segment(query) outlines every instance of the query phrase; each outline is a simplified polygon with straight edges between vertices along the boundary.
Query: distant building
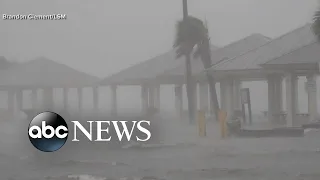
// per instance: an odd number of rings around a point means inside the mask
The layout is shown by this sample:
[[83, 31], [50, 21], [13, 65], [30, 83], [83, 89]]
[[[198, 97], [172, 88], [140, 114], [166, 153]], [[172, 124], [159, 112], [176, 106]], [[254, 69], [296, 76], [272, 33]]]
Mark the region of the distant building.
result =
[[0, 70], [3, 70], [11, 67], [15, 65], [17, 64], [12, 62], [11, 62], [7, 60], [4, 56], [0, 56]]

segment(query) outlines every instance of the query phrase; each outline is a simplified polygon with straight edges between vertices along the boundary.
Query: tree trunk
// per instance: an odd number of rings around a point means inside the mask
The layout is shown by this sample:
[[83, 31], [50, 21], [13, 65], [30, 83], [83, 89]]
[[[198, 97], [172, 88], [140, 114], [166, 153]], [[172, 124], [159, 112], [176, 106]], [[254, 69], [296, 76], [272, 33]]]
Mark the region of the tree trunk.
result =
[[[185, 56], [186, 60], [185, 58], [186, 71], [185, 73], [186, 79], [186, 88], [188, 103], [188, 108], [189, 122], [192, 123], [195, 121], [195, 104], [194, 89], [194, 85], [193, 81], [192, 76], [191, 62], [190, 53], [187, 53]], [[185, 21], [188, 16], [188, 5], [187, 0], [182, 0], [183, 10], [183, 18]]]
[[186, 69], [186, 73], [185, 71], [186, 79], [186, 88], [188, 103], [188, 108], [189, 122], [192, 123], [195, 121], [195, 104], [194, 99], [195, 101], [194, 94], [194, 85], [192, 77], [191, 61], [190, 54], [187, 54], [185, 57], [186, 63], [185, 61]]
[[183, 18], [186, 19], [184, 18], [188, 17], [188, 5], [187, 0], [184, 0], [182, 1], [183, 5]]
[[[216, 89], [215, 85], [216, 83], [214, 77], [208, 72], [206, 72], [207, 80], [209, 85], [211, 102], [212, 102], [213, 109], [216, 120], [218, 120], [218, 114], [220, 109], [218, 101]], [[203, 43], [203, 44], [199, 47], [202, 48], [201, 53], [201, 60], [205, 69], [207, 69], [211, 67], [212, 63], [211, 58], [211, 54], [209, 38], [206, 38]]]
[[218, 114], [220, 109], [217, 96], [216, 88], [215, 86], [216, 82], [214, 78], [213, 78], [211, 74], [207, 73], [206, 74], [209, 86], [210, 91], [210, 95], [211, 99], [209, 100], [211, 100], [215, 117], [216, 120], [218, 120]]

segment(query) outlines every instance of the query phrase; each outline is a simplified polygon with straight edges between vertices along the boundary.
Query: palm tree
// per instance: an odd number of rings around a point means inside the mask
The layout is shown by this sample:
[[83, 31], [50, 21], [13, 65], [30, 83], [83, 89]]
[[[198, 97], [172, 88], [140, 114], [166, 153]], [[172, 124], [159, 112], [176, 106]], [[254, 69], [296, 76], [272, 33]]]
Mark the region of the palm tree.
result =
[[[205, 70], [211, 67], [212, 65], [211, 55], [210, 42], [210, 37], [209, 37], [207, 25], [204, 25], [202, 21], [198, 19], [194, 19], [198, 21], [199, 21], [197, 29], [199, 29], [198, 33], [200, 33], [199, 37], [200, 36], [202, 36], [202, 41], [199, 41], [201, 42], [197, 44], [196, 50], [194, 54], [194, 58], [196, 59], [200, 57], [201, 60]], [[214, 114], [217, 121], [218, 119], [218, 114], [220, 109], [217, 96], [216, 88], [215, 86], [216, 82], [214, 78], [209, 72], [205, 71], [210, 90], [210, 94], [211, 100], [213, 106]]]
[[[192, 77], [191, 60], [190, 56], [193, 48], [189, 47], [189, 43], [184, 41], [184, 39], [177, 39], [179, 38], [184, 38], [183, 34], [184, 32], [179, 30], [179, 22], [177, 25], [177, 38], [175, 41], [174, 46], [176, 49], [178, 46], [177, 54], [177, 58], [182, 57], [180, 56], [185, 56], [186, 74], [185, 72], [186, 78], [186, 88], [188, 101], [188, 105], [189, 119], [190, 123], [193, 123], [195, 120], [195, 108], [194, 89]], [[183, 10], [183, 21], [187, 21], [188, 17], [188, 5], [187, 0], [182, 0]], [[187, 27], [186, 30], [188, 29]]]
[[[211, 59], [210, 43], [210, 39], [208, 33], [208, 29], [200, 19], [190, 16], [188, 16], [185, 20], [181, 20], [177, 22], [176, 31], [176, 37], [174, 47], [177, 47], [177, 58], [187, 54], [190, 55], [196, 46], [196, 49], [193, 55], [195, 58], [200, 57], [201, 60], [205, 69], [210, 68], [212, 64]], [[217, 120], [218, 118], [218, 113], [219, 107], [215, 85], [216, 83], [214, 77], [210, 73], [206, 72], [206, 74], [210, 89], [211, 101], [213, 105], [214, 113]], [[187, 60], [186, 64], [191, 62]], [[191, 65], [189, 65], [189, 66], [191, 70]], [[189, 68], [188, 66], [185, 68]]]
[[[186, 76], [186, 89], [187, 93], [188, 105], [189, 118], [190, 122], [194, 122], [195, 117], [194, 106], [195, 108], [194, 89], [194, 83], [192, 77], [191, 60], [191, 56], [190, 58], [193, 48], [193, 43], [189, 42], [188, 43], [189, 39], [184, 38], [189, 36], [188, 35], [188, 27], [181, 27], [184, 23], [178, 23], [177, 25], [176, 38], [173, 47], [177, 48], [176, 53], [176, 57], [177, 59], [183, 56], [185, 56]], [[184, 20], [180, 21], [184, 22]]]
[[314, 21], [312, 27], [313, 30], [319, 41], [320, 41], [320, 9], [314, 14], [313, 21]]

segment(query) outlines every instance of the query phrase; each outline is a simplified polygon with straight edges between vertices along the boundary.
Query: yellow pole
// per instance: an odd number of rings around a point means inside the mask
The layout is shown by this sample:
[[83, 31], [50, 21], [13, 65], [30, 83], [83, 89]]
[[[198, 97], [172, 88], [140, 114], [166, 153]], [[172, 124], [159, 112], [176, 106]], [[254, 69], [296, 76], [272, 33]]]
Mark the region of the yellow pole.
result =
[[221, 110], [220, 109], [219, 114], [220, 130], [221, 134], [221, 138], [225, 138], [226, 136], [227, 131], [226, 128], [226, 121], [227, 113]]
[[198, 120], [199, 136], [201, 137], [205, 137], [206, 135], [206, 126], [205, 117], [205, 113], [202, 111], [198, 111]]

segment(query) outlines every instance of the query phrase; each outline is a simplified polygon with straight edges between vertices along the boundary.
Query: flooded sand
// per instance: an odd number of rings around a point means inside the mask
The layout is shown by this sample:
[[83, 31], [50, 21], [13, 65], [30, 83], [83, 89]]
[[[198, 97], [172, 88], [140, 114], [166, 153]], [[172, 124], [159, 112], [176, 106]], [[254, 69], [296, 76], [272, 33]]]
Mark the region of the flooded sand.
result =
[[0, 169], [3, 179], [8, 178], [19, 180], [24, 180], [28, 179], [33, 180], [49, 178], [54, 179], [61, 177], [67, 178], [68, 175], [89, 175], [111, 179], [151, 179], [155, 179], [192, 180], [196, 179], [241, 180], [280, 180], [316, 180], [320, 179], [319, 166], [320, 168], [320, 132], [313, 132], [313, 134], [300, 138], [273, 138], [239, 139], [234, 138], [223, 140], [217, 138], [209, 137], [196, 140], [191, 138], [185, 143], [178, 143], [174, 145], [163, 147], [159, 146], [139, 148], [132, 148], [113, 150], [108, 150], [96, 148], [89, 149], [78, 149], [64, 157], [57, 160], [52, 159], [51, 163], [43, 163], [35, 162], [31, 156], [27, 157], [9, 156], [8, 153], [0, 155], [1, 165]]

